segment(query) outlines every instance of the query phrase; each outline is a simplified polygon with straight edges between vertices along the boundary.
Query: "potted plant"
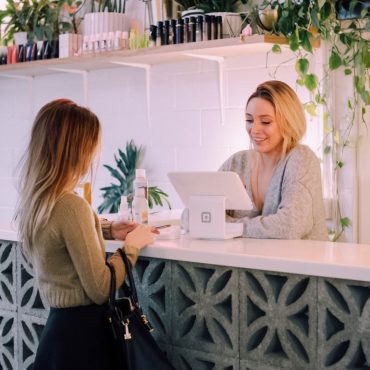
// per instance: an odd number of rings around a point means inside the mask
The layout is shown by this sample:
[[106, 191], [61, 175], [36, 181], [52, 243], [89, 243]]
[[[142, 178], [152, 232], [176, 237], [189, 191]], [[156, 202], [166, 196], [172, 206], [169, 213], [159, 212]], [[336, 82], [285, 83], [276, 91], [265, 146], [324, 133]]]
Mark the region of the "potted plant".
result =
[[5, 25], [4, 32], [2, 38], [5, 43], [9, 43], [11, 40], [15, 40], [16, 45], [26, 44], [27, 38], [28, 33], [32, 30], [33, 24], [34, 12], [35, 10], [32, 3], [28, 0], [24, 1], [17, 1], [9, 0], [6, 2], [6, 6], [4, 10], [0, 10], [0, 24]]
[[[116, 168], [109, 165], [103, 165], [110, 173], [117, 183], [112, 183], [108, 186], [102, 188], [104, 201], [98, 208], [99, 213], [106, 211], [109, 213], [117, 213], [119, 208], [121, 196], [126, 195], [128, 198], [128, 203], [131, 205], [133, 197], [133, 183], [135, 176], [135, 171], [140, 165], [143, 155], [143, 148], [136, 146], [133, 140], [132, 140], [126, 144], [125, 152], [119, 149], [118, 150], [118, 155], [113, 155], [116, 162]], [[155, 205], [163, 206], [165, 202], [169, 208], [172, 208], [168, 200], [168, 194], [156, 186], [148, 186], [148, 205], [150, 209]]]

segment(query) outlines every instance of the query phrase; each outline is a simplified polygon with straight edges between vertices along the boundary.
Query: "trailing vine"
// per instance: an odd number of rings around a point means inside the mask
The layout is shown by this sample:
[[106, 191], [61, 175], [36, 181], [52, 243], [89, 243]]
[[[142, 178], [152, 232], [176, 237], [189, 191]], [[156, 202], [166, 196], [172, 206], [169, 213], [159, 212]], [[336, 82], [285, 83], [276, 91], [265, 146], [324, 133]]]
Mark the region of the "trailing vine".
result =
[[[318, 116], [318, 107], [322, 107], [322, 118], [324, 129], [323, 154], [331, 157], [333, 171], [332, 175], [334, 186], [333, 194], [336, 202], [336, 218], [334, 228], [330, 231], [331, 239], [335, 241], [339, 239], [351, 222], [349, 218], [342, 214], [340, 203], [340, 190], [338, 186], [338, 179], [340, 172], [344, 165], [344, 150], [352, 144], [350, 138], [352, 130], [359, 120], [366, 125], [365, 118], [366, 110], [370, 104], [370, 39], [369, 35], [370, 27], [370, 10], [367, 6], [368, 2], [353, 0], [349, 2], [347, 13], [355, 17], [346, 21], [341, 20], [336, 6], [338, 2], [334, 0], [264, 0], [257, 10], [257, 14], [263, 12], [270, 11], [277, 15], [270, 30], [271, 34], [285, 36], [290, 49], [296, 56], [295, 68], [297, 73], [296, 83], [309, 91], [311, 99], [303, 105], [305, 109], [311, 116]], [[337, 127], [331, 113], [330, 104], [327, 87], [331, 74], [334, 70], [342, 70], [345, 76], [352, 76], [353, 97], [347, 99], [348, 119], [344, 128]], [[328, 58], [325, 64], [323, 77], [320, 81], [318, 77], [311, 69], [309, 56], [321, 42], [328, 48]], [[273, 44], [272, 52], [281, 54], [281, 48], [279, 44]]]

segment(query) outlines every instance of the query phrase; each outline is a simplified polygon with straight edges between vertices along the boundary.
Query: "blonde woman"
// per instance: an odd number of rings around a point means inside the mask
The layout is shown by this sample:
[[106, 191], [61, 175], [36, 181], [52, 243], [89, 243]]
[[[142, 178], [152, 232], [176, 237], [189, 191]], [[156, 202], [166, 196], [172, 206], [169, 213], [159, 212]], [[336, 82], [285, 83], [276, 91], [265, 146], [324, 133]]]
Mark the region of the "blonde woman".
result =
[[[111, 352], [112, 344], [104, 305], [108, 298], [110, 279], [110, 271], [105, 263], [105, 247], [101, 228], [97, 216], [86, 201], [73, 192], [81, 178], [89, 172], [100, 145], [101, 129], [98, 118], [90, 111], [68, 100], [55, 100], [45, 105], [38, 113], [33, 125], [30, 142], [24, 157], [21, 180], [19, 208], [16, 215], [24, 251], [34, 268], [40, 291], [51, 307], [48, 319], [40, 341], [33, 370], [111, 370], [120, 368]], [[125, 238], [125, 251], [133, 266], [137, 260], [140, 249], [153, 242], [153, 234], [144, 225], [121, 224], [105, 225], [117, 237]], [[119, 254], [115, 253], [109, 258], [116, 271], [118, 287], [123, 282], [125, 275], [124, 264]]]
[[295, 239], [328, 240], [322, 192], [320, 164], [318, 159], [308, 147], [299, 143], [306, 131], [306, 123], [303, 108], [295, 92], [286, 84], [280, 81], [268, 81], [259, 85], [256, 90], [248, 99], [245, 112], [246, 127], [253, 149], [239, 152], [231, 156], [222, 166], [220, 170], [227, 171], [233, 171], [239, 174], [254, 204], [253, 211], [229, 211], [228, 222], [244, 222], [244, 237], [257, 238]]

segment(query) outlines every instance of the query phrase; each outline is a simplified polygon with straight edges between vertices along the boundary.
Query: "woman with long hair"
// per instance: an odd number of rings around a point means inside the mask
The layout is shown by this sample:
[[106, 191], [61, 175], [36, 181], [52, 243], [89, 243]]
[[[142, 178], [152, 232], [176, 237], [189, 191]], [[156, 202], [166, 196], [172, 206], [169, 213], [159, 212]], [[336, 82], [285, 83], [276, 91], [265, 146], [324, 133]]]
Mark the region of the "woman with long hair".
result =
[[268, 81], [259, 85], [256, 90], [248, 99], [245, 110], [246, 130], [251, 141], [252, 149], [238, 152], [231, 156], [222, 166], [220, 170], [227, 171], [233, 171], [239, 174], [254, 205], [252, 211], [228, 211], [228, 222], [242, 222], [244, 226], [243, 237], [258, 238], [297, 239], [328, 240], [322, 191], [320, 162], [311, 149], [299, 143], [306, 131], [306, 121], [302, 105], [293, 89], [283, 82], [279, 81]]
[[[105, 245], [99, 219], [87, 201], [76, 194], [74, 190], [82, 178], [89, 173], [94, 159], [100, 149], [101, 127], [98, 119], [95, 114], [69, 100], [61, 99], [46, 104], [38, 113], [33, 124], [30, 141], [23, 159], [20, 180], [19, 201], [16, 216], [24, 253], [32, 263], [41, 293], [51, 307], [48, 319], [41, 337], [33, 369], [38, 370], [106, 370], [118, 369], [114, 355], [111, 351], [113, 347], [105, 306], [108, 296], [111, 277], [110, 271], [105, 262]], [[136, 263], [140, 249], [153, 242], [153, 233], [144, 225], [128, 224], [124, 226], [121, 222], [115, 230], [112, 224], [108, 224], [108, 231], [116, 232], [116, 237], [125, 238], [124, 249], [132, 265]], [[116, 272], [117, 286], [121, 285], [125, 277], [125, 268], [120, 255], [116, 252], [109, 259]]]

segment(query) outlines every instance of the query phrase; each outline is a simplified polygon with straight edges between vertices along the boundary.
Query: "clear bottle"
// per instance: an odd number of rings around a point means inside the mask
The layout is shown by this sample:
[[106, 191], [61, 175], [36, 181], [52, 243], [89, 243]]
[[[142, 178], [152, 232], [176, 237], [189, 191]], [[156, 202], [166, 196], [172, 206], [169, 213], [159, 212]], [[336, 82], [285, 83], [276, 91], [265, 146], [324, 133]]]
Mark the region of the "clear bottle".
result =
[[135, 174], [135, 178], [133, 182], [134, 197], [135, 196], [138, 189], [143, 188], [144, 190], [145, 197], [147, 200], [148, 196], [148, 182], [146, 177], [146, 173], [145, 169], [136, 169]]
[[123, 221], [132, 221], [132, 217], [127, 200], [127, 196], [121, 196], [121, 200], [118, 217], [118, 220]]
[[135, 190], [135, 195], [133, 199], [133, 216], [134, 222], [142, 224], [148, 224], [148, 205], [147, 200], [145, 196], [145, 189], [141, 187]]

